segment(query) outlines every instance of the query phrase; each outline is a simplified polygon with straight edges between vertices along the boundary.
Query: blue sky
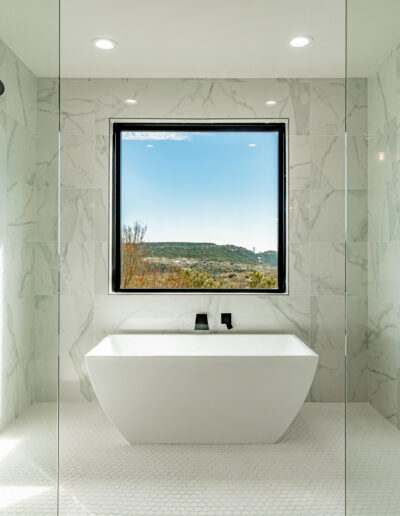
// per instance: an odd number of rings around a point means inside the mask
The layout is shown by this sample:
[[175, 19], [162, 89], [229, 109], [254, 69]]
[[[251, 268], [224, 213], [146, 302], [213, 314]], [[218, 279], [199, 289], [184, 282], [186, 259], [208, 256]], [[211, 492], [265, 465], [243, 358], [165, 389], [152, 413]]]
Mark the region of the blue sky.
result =
[[191, 132], [124, 132], [121, 138], [121, 214], [122, 224], [132, 224], [137, 220], [148, 226], [146, 240], [150, 242], [163, 241], [208, 242], [219, 244], [232, 244], [250, 249], [255, 247], [257, 252], [277, 249], [277, 204], [278, 170], [277, 146], [278, 134], [273, 132], [213, 132], [201, 133]]

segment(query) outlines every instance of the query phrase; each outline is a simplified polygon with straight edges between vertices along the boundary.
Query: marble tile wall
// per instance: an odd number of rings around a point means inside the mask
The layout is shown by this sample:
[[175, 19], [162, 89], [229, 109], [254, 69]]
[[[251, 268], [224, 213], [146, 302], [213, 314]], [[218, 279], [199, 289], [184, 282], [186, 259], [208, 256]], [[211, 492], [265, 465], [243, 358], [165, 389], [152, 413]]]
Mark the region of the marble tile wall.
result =
[[400, 45], [392, 51], [368, 80], [368, 239], [368, 328], [369, 332], [368, 351], [368, 381], [369, 399], [372, 405], [390, 421], [400, 429], [400, 244], [400, 127], [399, 123], [400, 49]]
[[6, 87], [5, 93], [0, 99], [0, 430], [19, 415], [31, 404], [35, 397], [35, 348], [33, 335], [34, 331], [35, 281], [36, 201], [35, 183], [36, 161], [36, 131], [37, 79], [18, 57], [0, 40], [0, 75]]
[[[345, 90], [344, 81], [336, 79], [288, 80], [198, 80], [64, 79], [61, 85], [61, 278], [60, 376], [62, 399], [95, 399], [83, 357], [102, 337], [110, 333], [134, 330], [192, 330], [195, 312], [209, 311], [211, 329], [222, 330], [217, 318], [221, 311], [232, 312], [234, 328], [243, 331], [264, 331], [293, 332], [317, 351], [320, 357], [318, 369], [309, 397], [314, 401], [344, 401], [345, 249], [345, 158], [344, 154]], [[289, 117], [289, 207], [289, 295], [268, 296], [264, 295], [108, 295], [107, 284], [108, 250], [108, 137], [109, 117], [177, 118], [184, 117], [259, 118]], [[365, 221], [359, 220], [352, 229], [354, 244], [354, 267], [362, 277], [364, 263], [361, 258], [365, 233]], [[361, 177], [354, 184], [354, 207], [365, 208], [365, 180]], [[353, 95], [355, 123], [365, 115], [366, 106]], [[354, 385], [355, 397], [362, 397], [364, 388]], [[123, 101], [127, 98], [138, 99], [137, 105], [127, 106]], [[267, 99], [277, 99], [276, 106], [265, 106]]]

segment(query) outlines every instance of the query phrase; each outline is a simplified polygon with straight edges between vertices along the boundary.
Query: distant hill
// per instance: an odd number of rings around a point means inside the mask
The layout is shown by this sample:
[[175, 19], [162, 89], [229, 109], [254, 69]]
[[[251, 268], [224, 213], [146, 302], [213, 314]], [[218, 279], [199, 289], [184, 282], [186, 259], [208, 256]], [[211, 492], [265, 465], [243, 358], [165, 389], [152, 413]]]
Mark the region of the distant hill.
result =
[[272, 267], [277, 266], [277, 252], [272, 250], [259, 253], [255, 253], [245, 248], [232, 245], [219, 245], [211, 243], [170, 242], [153, 242], [148, 244], [148, 256], [155, 257], [164, 257], [173, 259], [183, 258], [214, 261], [248, 264], [249, 265], [266, 264]]

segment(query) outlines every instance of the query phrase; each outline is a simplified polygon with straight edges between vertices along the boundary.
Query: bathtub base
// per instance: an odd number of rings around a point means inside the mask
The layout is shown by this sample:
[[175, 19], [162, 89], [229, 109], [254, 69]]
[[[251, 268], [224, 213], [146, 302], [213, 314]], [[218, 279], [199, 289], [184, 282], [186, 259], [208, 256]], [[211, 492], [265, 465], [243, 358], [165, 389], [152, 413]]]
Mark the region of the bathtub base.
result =
[[300, 410], [311, 384], [315, 371], [318, 358], [316, 354], [286, 356], [105, 356], [95, 354], [87, 356], [87, 363], [96, 394], [105, 412], [129, 443], [220, 443], [274, 443], [280, 438]]

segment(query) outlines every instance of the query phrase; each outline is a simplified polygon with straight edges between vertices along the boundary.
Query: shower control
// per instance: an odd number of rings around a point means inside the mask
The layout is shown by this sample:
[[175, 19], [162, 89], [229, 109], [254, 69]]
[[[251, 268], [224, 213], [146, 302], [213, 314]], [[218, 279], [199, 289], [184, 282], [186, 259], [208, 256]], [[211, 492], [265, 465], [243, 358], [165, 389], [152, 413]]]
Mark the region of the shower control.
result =
[[221, 316], [221, 324], [226, 324], [228, 330], [229, 330], [233, 328], [232, 323], [232, 317], [231, 313], [222, 313]]

